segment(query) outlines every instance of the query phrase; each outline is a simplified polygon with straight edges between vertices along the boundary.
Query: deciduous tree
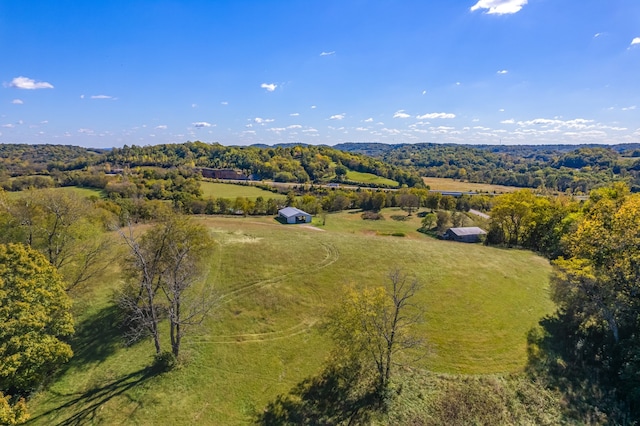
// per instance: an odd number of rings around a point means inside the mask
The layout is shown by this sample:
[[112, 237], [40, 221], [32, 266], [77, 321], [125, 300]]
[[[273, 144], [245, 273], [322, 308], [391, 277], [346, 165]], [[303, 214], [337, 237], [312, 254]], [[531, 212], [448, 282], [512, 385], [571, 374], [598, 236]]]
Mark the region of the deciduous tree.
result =
[[65, 292], [62, 277], [43, 255], [25, 245], [19, 244], [1, 244], [0, 249], [0, 391], [15, 390], [22, 392], [30, 390], [37, 386], [60, 365], [70, 359], [72, 355], [71, 347], [64, 340], [74, 332], [72, 317], [70, 311], [71, 301]]
[[342, 302], [330, 315], [327, 324], [327, 329], [336, 343], [335, 356], [337, 360], [347, 360], [346, 363], [355, 361], [367, 365], [371, 365], [375, 371], [374, 385], [379, 395], [383, 397], [388, 389], [393, 369], [398, 363], [398, 356], [406, 350], [420, 345], [422, 341], [414, 337], [411, 332], [412, 327], [422, 320], [422, 311], [412, 301], [420, 287], [418, 282], [397, 269], [388, 274], [389, 282], [387, 286], [369, 287], [359, 291], [352, 288], [347, 289]]

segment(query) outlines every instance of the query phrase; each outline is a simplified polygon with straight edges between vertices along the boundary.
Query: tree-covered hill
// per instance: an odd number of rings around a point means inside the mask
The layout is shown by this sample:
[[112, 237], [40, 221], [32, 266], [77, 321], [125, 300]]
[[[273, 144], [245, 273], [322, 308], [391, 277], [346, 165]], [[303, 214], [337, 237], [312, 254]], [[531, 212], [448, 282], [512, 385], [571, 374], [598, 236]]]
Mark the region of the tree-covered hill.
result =
[[495, 145], [466, 145], [426, 143], [389, 145], [377, 143], [346, 143], [333, 146], [337, 149], [372, 156], [392, 165], [403, 167], [424, 176], [462, 179], [474, 182], [536, 188], [543, 187], [554, 190], [586, 193], [594, 187], [617, 180], [627, 181], [635, 192], [640, 190], [640, 161], [634, 158], [640, 154], [640, 144], [629, 144], [608, 146], [602, 145], [515, 145], [511, 146]]

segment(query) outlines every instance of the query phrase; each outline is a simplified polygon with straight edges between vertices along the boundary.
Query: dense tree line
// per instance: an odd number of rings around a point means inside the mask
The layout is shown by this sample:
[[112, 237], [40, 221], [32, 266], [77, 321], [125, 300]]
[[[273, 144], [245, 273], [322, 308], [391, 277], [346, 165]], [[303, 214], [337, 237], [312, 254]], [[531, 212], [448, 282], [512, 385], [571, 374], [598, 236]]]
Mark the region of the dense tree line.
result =
[[345, 144], [335, 145], [338, 149], [370, 155], [396, 166], [403, 167], [424, 176], [460, 179], [471, 182], [497, 184], [529, 188], [544, 188], [562, 192], [587, 193], [593, 188], [619, 180], [627, 182], [634, 192], [640, 190], [640, 161], [632, 157], [634, 150], [633, 145], [605, 146], [568, 146], [564, 145], [526, 146], [507, 146], [436, 144], [403, 144], [397, 145], [375, 144]]
[[619, 183], [592, 191], [587, 201], [583, 203], [560, 197], [542, 197], [525, 190], [497, 197], [491, 215], [492, 223], [487, 242], [533, 249], [553, 259], [554, 271], [550, 293], [557, 306], [557, 314], [543, 320], [541, 330], [534, 330], [530, 336], [530, 371], [540, 380], [564, 392], [573, 410], [569, 415], [579, 419], [591, 418], [594, 423], [631, 424], [640, 419], [640, 379], [640, 316], [640, 195], [631, 193], [626, 185]]

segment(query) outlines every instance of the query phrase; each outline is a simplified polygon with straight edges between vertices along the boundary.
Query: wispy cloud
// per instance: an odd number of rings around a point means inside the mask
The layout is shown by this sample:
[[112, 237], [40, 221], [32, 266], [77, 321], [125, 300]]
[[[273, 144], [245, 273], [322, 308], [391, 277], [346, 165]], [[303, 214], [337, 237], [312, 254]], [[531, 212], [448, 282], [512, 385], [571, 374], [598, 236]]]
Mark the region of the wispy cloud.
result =
[[272, 83], [266, 84], [268, 83], [262, 83], [260, 87], [268, 91], [269, 92], [273, 92], [277, 88], [277, 84]]
[[106, 95], [94, 95], [89, 98], [93, 99], [97, 99], [100, 100], [102, 99], [114, 100], [118, 99], [112, 96]]
[[154, 128], [157, 129], [164, 130], [168, 128], [168, 126], [166, 125], [159, 125]]
[[322, 51], [324, 52], [321, 52], [320, 56], [330, 56], [335, 54], [335, 51], [326, 52]]
[[287, 129], [299, 129], [303, 127], [300, 125], [294, 124], [296, 125], [291, 125], [287, 126]]
[[33, 90], [38, 89], [53, 89], [54, 87], [53, 85], [47, 82], [36, 81], [32, 79], [22, 76], [13, 79], [8, 85], [5, 82], [5, 86], [21, 89]]
[[408, 114], [403, 110], [399, 110], [394, 113], [393, 118], [407, 118], [412, 117]]
[[508, 120], [503, 120], [499, 122], [502, 124], [515, 124], [515, 120], [513, 119], [506, 119]]
[[634, 110], [638, 107], [635, 105], [631, 105], [633, 106], [625, 107], [621, 108], [622, 111], [625, 111]]
[[633, 46], [640, 45], [640, 37], [636, 37], [634, 38], [633, 38], [630, 44], [630, 46]]
[[265, 119], [260, 117], [256, 117], [253, 121], [258, 124], [262, 124], [274, 122], [276, 120], [274, 119], [267, 118]]
[[456, 117], [456, 115], [452, 113], [447, 113], [442, 112], [438, 113], [428, 113], [423, 115], [419, 115], [415, 117], [420, 120], [429, 119], [452, 119]]
[[229, 104], [228, 101], [221, 101], [221, 105], [224, 105], [225, 106]]
[[341, 114], [332, 115], [329, 119], [332, 120], [341, 120], [345, 118], [345, 114], [343, 113]]
[[212, 124], [207, 122], [195, 122], [191, 124], [193, 125], [193, 127], [197, 128], [212, 127]]
[[499, 15], [506, 14], [513, 14], [519, 12], [522, 8], [522, 7], [528, 3], [528, 0], [479, 0], [475, 5], [470, 8], [471, 12], [481, 9], [488, 9], [485, 13], [490, 14], [495, 14]]
[[25, 103], [20, 99], [13, 99], [11, 103], [13, 104], [20, 105]]
[[372, 122], [374, 121], [372, 117], [371, 117], [369, 118], [368, 118], [364, 120], [363, 121], [363, 122], [368, 123]]
[[505, 69], [497, 71], [497, 74], [502, 75], [508, 74], [508, 70]]
[[5, 124], [0, 127], [7, 128], [13, 128], [16, 126], [13, 124]]
[[288, 114], [292, 117], [296, 117], [300, 115], [300, 114], [296, 112], [297, 113], [294, 113]]

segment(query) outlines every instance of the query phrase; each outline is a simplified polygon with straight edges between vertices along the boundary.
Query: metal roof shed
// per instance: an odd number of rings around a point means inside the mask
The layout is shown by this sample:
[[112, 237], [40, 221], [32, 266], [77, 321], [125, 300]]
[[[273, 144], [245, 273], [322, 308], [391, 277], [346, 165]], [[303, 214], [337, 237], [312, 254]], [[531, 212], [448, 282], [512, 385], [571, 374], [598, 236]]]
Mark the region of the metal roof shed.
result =
[[444, 239], [456, 241], [461, 242], [477, 242], [481, 241], [483, 236], [488, 233], [482, 229], [478, 227], [460, 227], [458, 228], [449, 228], [445, 233], [443, 237]]
[[307, 223], [311, 223], [311, 215], [301, 210], [294, 207], [286, 207], [278, 211], [278, 216], [284, 220], [287, 224]]

